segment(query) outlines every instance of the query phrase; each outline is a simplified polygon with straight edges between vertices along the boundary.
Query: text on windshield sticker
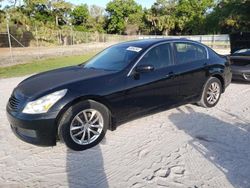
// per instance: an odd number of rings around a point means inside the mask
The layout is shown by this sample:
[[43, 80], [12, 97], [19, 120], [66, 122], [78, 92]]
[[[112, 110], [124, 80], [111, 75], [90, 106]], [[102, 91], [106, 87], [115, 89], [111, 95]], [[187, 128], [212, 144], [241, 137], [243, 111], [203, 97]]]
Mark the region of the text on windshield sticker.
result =
[[142, 48], [130, 46], [130, 48], [129, 46], [126, 50], [130, 51], [139, 52], [143, 49]]

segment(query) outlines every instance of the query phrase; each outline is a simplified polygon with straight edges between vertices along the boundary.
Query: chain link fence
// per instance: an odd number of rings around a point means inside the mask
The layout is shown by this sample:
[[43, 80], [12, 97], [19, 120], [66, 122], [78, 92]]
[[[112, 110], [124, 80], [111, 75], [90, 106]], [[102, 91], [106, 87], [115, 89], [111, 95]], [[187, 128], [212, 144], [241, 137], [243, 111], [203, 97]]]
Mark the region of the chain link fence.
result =
[[10, 65], [29, 62], [35, 59], [50, 58], [61, 56], [82, 55], [91, 52], [97, 52], [109, 46], [123, 41], [153, 38], [185, 38], [201, 42], [215, 49], [222, 49], [229, 51], [230, 46], [229, 35], [208, 35], [186, 36], [146, 36], [138, 35], [134, 36], [126, 35], [113, 35], [93, 32], [91, 33], [75, 31], [72, 29], [55, 30], [44, 27], [26, 27], [18, 25], [11, 25], [11, 26], [0, 24], [0, 66], [6, 66]]
[[143, 36], [139, 37], [139, 39], [156, 38], [183, 38], [200, 42], [214, 49], [229, 49], [230, 47], [230, 40], [229, 35], [185, 35], [181, 36]]

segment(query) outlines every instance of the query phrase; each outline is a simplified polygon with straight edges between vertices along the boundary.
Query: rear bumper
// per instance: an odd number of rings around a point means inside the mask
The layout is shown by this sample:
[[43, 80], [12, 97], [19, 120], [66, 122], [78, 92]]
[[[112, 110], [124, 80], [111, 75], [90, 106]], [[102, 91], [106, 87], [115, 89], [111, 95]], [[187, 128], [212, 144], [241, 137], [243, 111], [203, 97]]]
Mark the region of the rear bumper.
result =
[[232, 72], [229, 72], [227, 75], [225, 80], [223, 81], [225, 81], [225, 85], [224, 89], [225, 91], [225, 87], [226, 89], [230, 84], [232, 80]]
[[56, 145], [56, 137], [57, 133], [56, 124], [56, 115], [57, 113], [44, 116], [45, 115], [33, 115], [23, 114], [21, 113], [19, 114], [12, 112], [7, 111], [7, 117], [11, 126], [11, 128], [15, 135], [20, 139], [28, 143], [41, 146], [52, 146]]

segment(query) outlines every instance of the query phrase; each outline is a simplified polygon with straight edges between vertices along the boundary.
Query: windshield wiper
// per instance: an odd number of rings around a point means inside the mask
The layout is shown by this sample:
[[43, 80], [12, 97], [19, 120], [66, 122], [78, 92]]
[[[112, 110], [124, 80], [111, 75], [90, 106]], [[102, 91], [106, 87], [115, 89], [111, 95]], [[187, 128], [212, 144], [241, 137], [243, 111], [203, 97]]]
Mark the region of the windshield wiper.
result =
[[98, 68], [92, 67], [85, 67], [85, 68], [94, 70], [98, 70]]

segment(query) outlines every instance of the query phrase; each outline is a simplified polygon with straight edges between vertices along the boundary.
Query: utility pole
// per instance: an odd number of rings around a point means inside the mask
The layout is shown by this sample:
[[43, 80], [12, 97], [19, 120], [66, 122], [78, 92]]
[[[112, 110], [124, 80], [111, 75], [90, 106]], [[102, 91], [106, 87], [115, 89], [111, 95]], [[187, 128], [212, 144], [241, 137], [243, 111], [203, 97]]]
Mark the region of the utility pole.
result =
[[71, 28], [71, 45], [74, 45], [74, 36], [72, 23], [69, 23], [69, 24]]
[[11, 58], [12, 63], [14, 63], [13, 55], [11, 41], [11, 37], [9, 29], [9, 24], [10, 16], [7, 12], [6, 19], [7, 23], [6, 21], [7, 25], [7, 32], [8, 36], [9, 46]]

